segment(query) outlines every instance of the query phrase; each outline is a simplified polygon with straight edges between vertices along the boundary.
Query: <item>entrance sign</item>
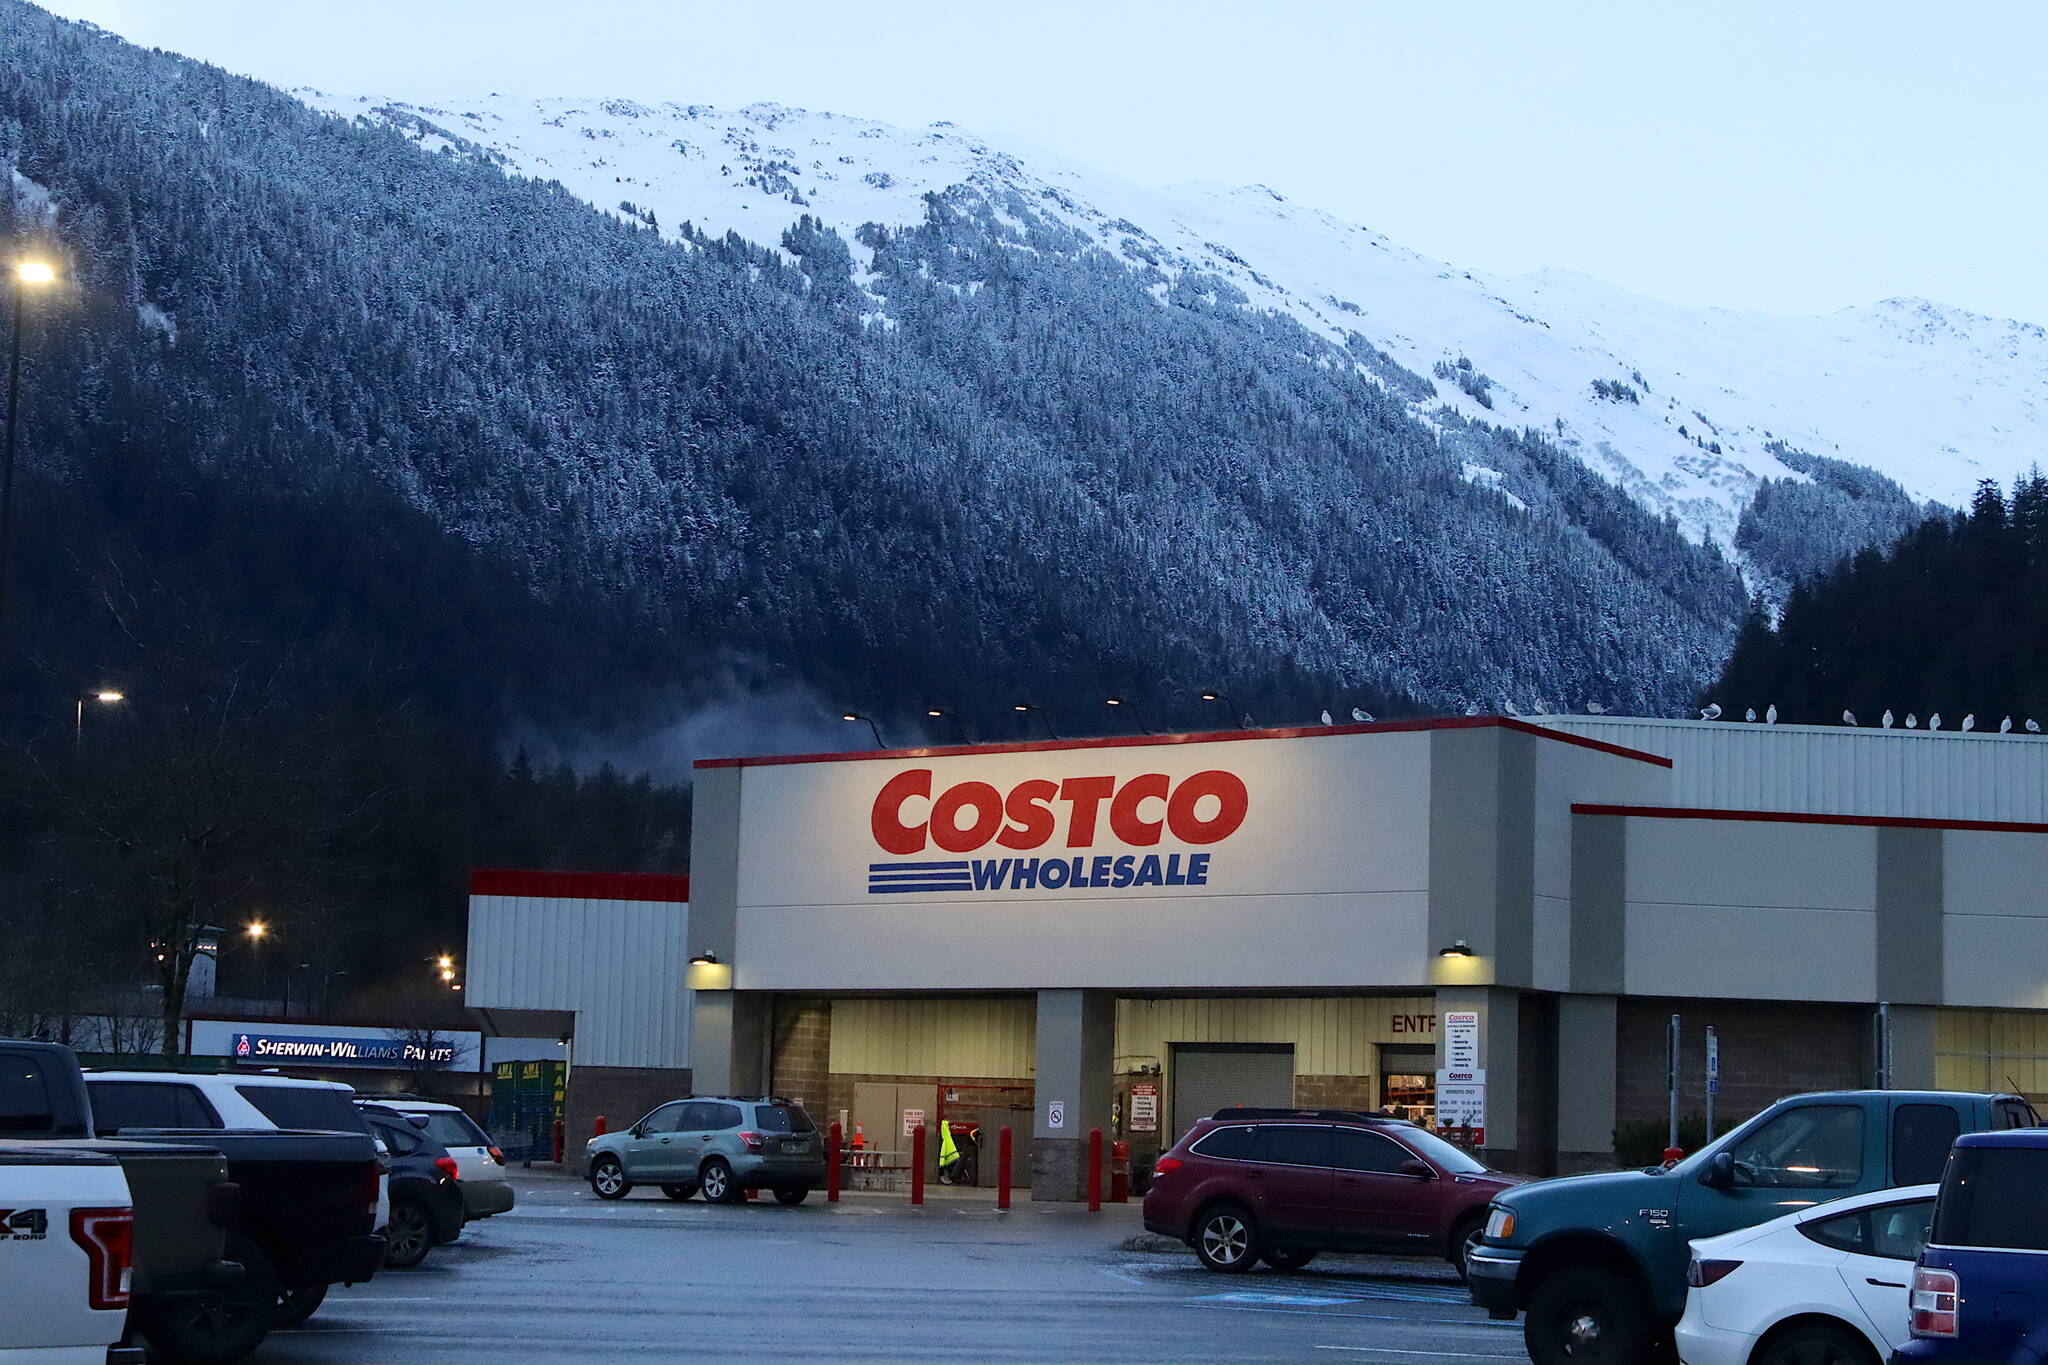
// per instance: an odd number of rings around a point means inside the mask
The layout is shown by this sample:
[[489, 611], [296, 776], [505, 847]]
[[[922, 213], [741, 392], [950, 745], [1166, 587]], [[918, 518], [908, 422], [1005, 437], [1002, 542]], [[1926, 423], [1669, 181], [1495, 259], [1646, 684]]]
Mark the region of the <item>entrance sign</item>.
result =
[[1477, 1011], [1445, 1011], [1441, 1014], [1445, 1069], [1456, 1072], [1469, 1072], [1479, 1067], [1478, 1044], [1479, 1016]]
[[1131, 1087], [1130, 1110], [1130, 1131], [1134, 1133], [1151, 1133], [1159, 1131], [1159, 1085], [1155, 1082], [1134, 1082]]

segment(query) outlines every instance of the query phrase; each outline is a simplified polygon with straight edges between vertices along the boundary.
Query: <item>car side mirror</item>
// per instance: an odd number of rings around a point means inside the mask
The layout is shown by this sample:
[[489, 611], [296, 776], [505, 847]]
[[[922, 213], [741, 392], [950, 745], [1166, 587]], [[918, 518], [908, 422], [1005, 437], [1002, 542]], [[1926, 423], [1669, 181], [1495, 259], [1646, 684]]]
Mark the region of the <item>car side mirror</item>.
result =
[[1398, 1169], [1399, 1173], [1424, 1179], [1433, 1179], [1437, 1176], [1435, 1170], [1424, 1162], [1418, 1159], [1411, 1159], [1401, 1163]]
[[1724, 1150], [1711, 1157], [1699, 1176], [1700, 1183], [1710, 1188], [1724, 1191], [1733, 1187], [1735, 1174], [1733, 1154]]

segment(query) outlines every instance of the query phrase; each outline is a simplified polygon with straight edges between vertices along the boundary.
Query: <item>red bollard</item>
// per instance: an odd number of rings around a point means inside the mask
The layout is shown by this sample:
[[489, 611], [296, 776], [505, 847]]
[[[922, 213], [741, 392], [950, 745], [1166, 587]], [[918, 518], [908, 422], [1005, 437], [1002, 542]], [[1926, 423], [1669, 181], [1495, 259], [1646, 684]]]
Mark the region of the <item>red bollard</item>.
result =
[[924, 1201], [925, 1178], [926, 1130], [924, 1125], [920, 1124], [913, 1129], [912, 1140], [911, 1205], [922, 1205]]
[[999, 1163], [998, 1196], [998, 1210], [1008, 1210], [1011, 1205], [1011, 1190], [1013, 1134], [1010, 1125], [1003, 1125], [999, 1131], [998, 1156]]
[[1130, 1195], [1130, 1143], [1122, 1141], [1111, 1144], [1111, 1165], [1109, 1202], [1128, 1203]]
[[1092, 1128], [1089, 1135], [1088, 1148], [1088, 1205], [1091, 1212], [1099, 1212], [1102, 1205], [1102, 1176], [1103, 1134], [1101, 1128]]
[[565, 1139], [565, 1128], [563, 1120], [557, 1119], [552, 1123], [552, 1145], [553, 1161], [558, 1164], [564, 1160]]
[[593, 1136], [601, 1136], [605, 1134], [607, 1130], [606, 1117], [600, 1114], [595, 1117], [593, 1132]]
[[841, 1152], [842, 1130], [838, 1121], [829, 1124], [826, 1151], [827, 1173], [827, 1201], [834, 1203], [839, 1202], [841, 1187]]

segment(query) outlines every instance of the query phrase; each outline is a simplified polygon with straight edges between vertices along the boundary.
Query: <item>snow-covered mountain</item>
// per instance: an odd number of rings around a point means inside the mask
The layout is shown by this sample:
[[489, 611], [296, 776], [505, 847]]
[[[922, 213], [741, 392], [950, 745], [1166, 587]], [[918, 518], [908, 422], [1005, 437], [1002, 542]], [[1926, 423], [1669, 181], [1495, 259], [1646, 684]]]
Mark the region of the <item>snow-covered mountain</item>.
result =
[[[1043, 153], [1018, 153], [946, 123], [915, 131], [857, 118], [759, 103], [737, 111], [671, 104], [494, 97], [443, 105], [294, 91], [317, 109], [394, 124], [429, 146], [474, 145], [519, 174], [554, 180], [597, 207], [678, 233], [684, 223], [770, 245], [801, 214], [838, 229], [865, 264], [854, 230], [866, 222], [892, 227], [924, 222], [926, 195], [964, 186], [1078, 229], [1127, 263], [1172, 279], [1189, 270], [1228, 281], [1254, 306], [1279, 310], [1340, 343], [1355, 335], [1435, 387], [1409, 386], [1405, 397], [1425, 419], [1445, 405], [1469, 419], [1540, 431], [1650, 508], [1726, 545], [1761, 480], [1806, 478], [1778, 455], [1799, 451], [1864, 465], [1893, 479], [1915, 498], [1962, 506], [1978, 478], [2008, 478], [2048, 450], [2048, 337], [2038, 325], [1990, 318], [1920, 300], [1893, 299], [1813, 318], [1670, 306], [1564, 271], [1509, 277], [1459, 270], [1262, 187], [1183, 186], [1153, 191]], [[1494, 471], [1473, 467], [1470, 478], [1493, 484]], [[871, 321], [888, 325], [880, 299]]]

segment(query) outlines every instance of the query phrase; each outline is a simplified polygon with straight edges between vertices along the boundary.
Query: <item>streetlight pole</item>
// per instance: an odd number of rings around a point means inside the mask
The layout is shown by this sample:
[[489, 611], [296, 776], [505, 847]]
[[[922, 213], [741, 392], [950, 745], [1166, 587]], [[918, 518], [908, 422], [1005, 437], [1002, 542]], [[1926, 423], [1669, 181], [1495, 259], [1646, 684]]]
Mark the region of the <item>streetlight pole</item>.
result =
[[12, 345], [10, 355], [4, 434], [4, 446], [0, 446], [0, 704], [4, 704], [9, 578], [13, 516], [14, 477], [18, 439], [19, 399], [25, 301], [29, 285], [47, 285], [55, 280], [55, 271], [47, 264], [35, 261], [20, 261], [13, 272]]
[[1148, 735], [1153, 733], [1145, 723], [1144, 719], [1135, 704], [1125, 698], [1119, 697], [1110, 697], [1105, 699], [1105, 705], [1114, 708], [1128, 708], [1140, 732]]
[[877, 724], [873, 718], [861, 713], [847, 712], [842, 714], [842, 720], [849, 722], [864, 722], [869, 725], [878, 749], [886, 749], [887, 746], [882, 737]]
[[74, 772], [82, 766], [82, 729], [86, 701], [92, 700], [104, 705], [115, 705], [125, 700], [124, 694], [114, 689], [102, 689], [89, 696], [82, 696], [76, 699], [74, 743]]

